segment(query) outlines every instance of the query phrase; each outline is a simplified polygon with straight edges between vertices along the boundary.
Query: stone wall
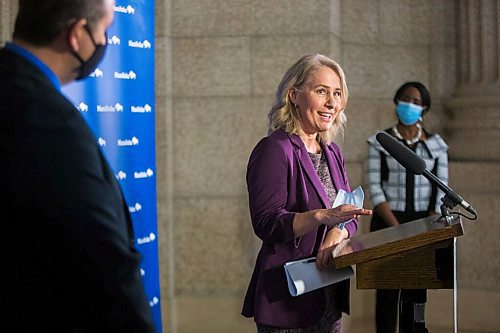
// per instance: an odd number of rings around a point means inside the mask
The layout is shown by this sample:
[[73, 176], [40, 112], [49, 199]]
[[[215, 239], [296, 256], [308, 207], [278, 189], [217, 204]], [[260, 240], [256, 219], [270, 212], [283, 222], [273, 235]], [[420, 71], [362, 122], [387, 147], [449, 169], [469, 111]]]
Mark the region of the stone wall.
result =
[[0, 41], [0, 45], [9, 40], [10, 40], [17, 11], [17, 1], [13, 0], [0, 0]]

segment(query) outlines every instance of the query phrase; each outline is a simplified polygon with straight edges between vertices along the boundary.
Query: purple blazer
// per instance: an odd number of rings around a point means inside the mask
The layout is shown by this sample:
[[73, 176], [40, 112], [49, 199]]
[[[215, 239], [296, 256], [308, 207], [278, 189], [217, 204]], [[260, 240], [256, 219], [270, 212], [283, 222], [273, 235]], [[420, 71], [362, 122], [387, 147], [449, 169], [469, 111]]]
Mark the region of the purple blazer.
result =
[[[329, 228], [323, 225], [299, 238], [294, 237], [292, 222], [296, 213], [322, 208], [329, 208], [329, 201], [302, 140], [296, 135], [288, 134], [281, 130], [277, 130], [261, 140], [253, 150], [248, 163], [247, 174], [247, 182], [251, 219], [255, 234], [261, 239], [263, 243], [256, 260], [255, 266], [243, 305], [242, 315], [246, 317], [254, 317], [255, 322], [262, 324], [285, 328], [307, 327], [316, 323], [324, 313], [325, 305], [324, 291], [320, 289], [295, 297], [289, 294], [283, 265], [287, 262], [315, 255]], [[335, 143], [328, 145], [322, 145], [334, 186], [338, 189], [350, 190], [345, 169], [345, 163], [339, 148]], [[349, 314], [349, 279], [335, 285], [335, 308]], [[356, 232], [358, 220], [345, 225], [351, 237]]]

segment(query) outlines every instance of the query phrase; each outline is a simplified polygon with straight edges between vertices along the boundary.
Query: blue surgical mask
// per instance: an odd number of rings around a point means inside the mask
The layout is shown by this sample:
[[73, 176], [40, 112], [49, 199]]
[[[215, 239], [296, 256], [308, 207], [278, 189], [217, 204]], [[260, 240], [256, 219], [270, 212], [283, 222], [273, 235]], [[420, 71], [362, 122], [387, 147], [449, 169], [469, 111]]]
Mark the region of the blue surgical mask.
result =
[[[359, 185], [354, 191], [350, 192], [340, 189], [338, 191], [332, 207], [333, 208], [343, 204], [350, 204], [355, 206], [358, 208], [363, 208], [364, 194], [362, 189]], [[345, 222], [340, 223], [336, 226], [341, 230], [344, 229], [345, 225], [354, 220], [350, 220]]]
[[358, 186], [354, 191], [350, 192], [348, 192], [342, 189], [339, 189], [337, 193], [336, 197], [332, 206], [332, 208], [334, 208], [340, 205], [345, 204], [350, 204], [355, 206], [359, 208], [363, 207], [364, 196], [364, 192], [360, 186]]
[[396, 112], [399, 119], [404, 125], [412, 125], [419, 121], [421, 117], [423, 111], [423, 107], [412, 103], [405, 102], [399, 101], [396, 108]]

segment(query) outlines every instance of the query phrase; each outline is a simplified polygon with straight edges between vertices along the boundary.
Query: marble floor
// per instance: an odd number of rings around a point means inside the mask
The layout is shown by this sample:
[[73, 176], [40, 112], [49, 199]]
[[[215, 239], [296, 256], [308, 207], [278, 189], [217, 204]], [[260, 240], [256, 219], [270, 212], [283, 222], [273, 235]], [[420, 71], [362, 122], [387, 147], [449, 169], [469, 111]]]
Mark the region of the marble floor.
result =
[[[343, 328], [342, 333], [375, 333], [374, 324], [372, 320], [355, 320], [345, 324]], [[428, 326], [429, 333], [454, 333], [453, 328], [434, 327]], [[458, 333], [487, 333], [485, 332], [465, 330], [458, 329]]]

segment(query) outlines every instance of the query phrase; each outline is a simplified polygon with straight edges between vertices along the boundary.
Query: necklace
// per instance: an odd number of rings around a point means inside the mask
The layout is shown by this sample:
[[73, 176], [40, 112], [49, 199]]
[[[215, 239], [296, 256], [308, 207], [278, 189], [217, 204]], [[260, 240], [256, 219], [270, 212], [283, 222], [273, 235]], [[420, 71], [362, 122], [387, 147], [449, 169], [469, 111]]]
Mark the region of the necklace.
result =
[[408, 140], [403, 138], [403, 137], [399, 132], [397, 129], [397, 126], [392, 127], [392, 130], [394, 134], [398, 139], [403, 140], [409, 145], [409, 146], [414, 144], [420, 140], [421, 138], [422, 133], [422, 129], [421, 125], [417, 123], [416, 125], [418, 129], [416, 136], [412, 139]]

